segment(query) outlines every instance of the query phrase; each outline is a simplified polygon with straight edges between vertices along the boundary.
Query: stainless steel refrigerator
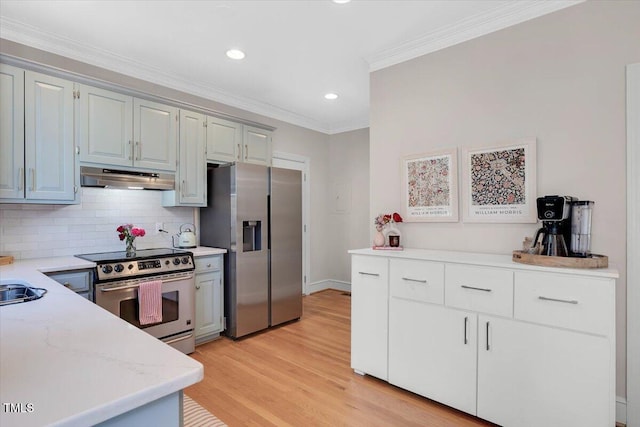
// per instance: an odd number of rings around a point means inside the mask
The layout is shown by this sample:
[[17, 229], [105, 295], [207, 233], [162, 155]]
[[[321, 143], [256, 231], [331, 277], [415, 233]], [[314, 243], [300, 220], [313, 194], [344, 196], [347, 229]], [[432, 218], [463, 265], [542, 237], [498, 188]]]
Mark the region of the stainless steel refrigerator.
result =
[[226, 334], [235, 339], [301, 317], [302, 309], [302, 188], [300, 171], [240, 163], [225, 165], [209, 165], [207, 172], [208, 190], [208, 207], [200, 209], [200, 245], [224, 248], [229, 252], [225, 255], [224, 281]]

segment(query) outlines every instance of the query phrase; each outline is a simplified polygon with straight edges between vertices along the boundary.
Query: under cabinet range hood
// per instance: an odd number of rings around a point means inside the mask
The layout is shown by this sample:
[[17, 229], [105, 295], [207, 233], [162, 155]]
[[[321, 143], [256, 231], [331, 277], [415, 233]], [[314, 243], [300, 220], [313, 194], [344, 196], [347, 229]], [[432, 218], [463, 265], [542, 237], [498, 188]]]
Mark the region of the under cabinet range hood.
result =
[[171, 190], [175, 189], [175, 179], [174, 174], [149, 172], [141, 172], [81, 166], [81, 186], [88, 187], [116, 188], [121, 189]]

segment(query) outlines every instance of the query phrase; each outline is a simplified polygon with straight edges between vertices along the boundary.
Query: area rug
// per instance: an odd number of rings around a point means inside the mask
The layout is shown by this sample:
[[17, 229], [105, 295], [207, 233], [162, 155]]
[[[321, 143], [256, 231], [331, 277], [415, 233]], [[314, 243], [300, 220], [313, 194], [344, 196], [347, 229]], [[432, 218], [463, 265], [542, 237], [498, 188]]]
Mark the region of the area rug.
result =
[[183, 396], [183, 427], [226, 427], [227, 425], [196, 402], [184, 393]]

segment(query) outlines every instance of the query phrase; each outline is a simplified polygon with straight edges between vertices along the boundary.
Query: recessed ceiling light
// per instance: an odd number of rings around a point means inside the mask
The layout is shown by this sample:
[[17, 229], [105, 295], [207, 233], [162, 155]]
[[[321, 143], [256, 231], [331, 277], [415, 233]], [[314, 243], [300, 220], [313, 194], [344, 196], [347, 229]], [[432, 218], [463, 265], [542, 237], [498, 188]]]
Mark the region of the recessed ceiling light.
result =
[[330, 100], [334, 100], [338, 98], [338, 95], [334, 93], [328, 93], [324, 95], [325, 99]]
[[350, 2], [352, 0], [333, 0], [334, 3], [339, 4], [345, 4]]
[[227, 51], [226, 54], [229, 58], [239, 60], [244, 58], [245, 57], [245, 53], [242, 51], [238, 49], [231, 49]]

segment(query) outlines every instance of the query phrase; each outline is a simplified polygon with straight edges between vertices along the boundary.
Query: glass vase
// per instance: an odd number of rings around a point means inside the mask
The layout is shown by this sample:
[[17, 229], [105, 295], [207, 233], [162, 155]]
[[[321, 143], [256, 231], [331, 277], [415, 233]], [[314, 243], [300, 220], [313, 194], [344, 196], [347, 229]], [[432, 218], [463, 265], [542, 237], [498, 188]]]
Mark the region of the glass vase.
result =
[[131, 257], [135, 256], [136, 252], [135, 240], [133, 239], [127, 239], [126, 242], [126, 255], [127, 257]]

